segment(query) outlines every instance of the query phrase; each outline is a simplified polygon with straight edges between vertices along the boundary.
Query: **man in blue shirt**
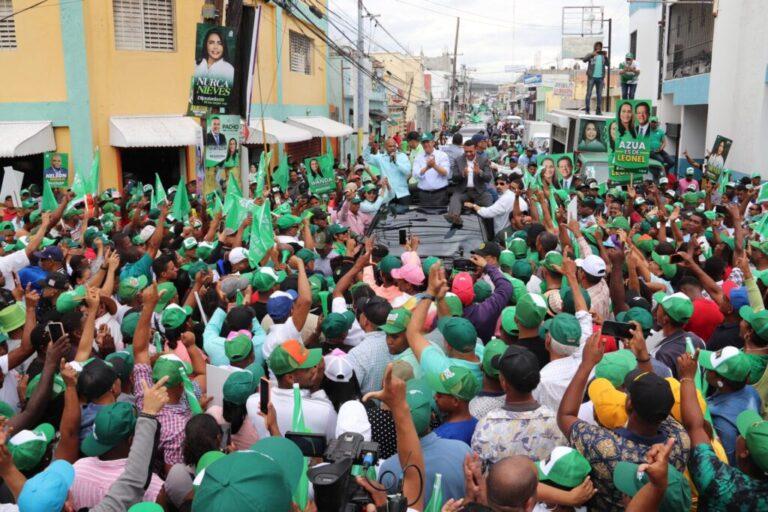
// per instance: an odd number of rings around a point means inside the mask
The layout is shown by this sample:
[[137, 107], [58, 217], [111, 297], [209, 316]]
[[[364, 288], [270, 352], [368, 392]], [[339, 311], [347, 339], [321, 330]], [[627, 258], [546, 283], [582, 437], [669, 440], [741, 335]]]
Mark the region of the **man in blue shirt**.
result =
[[408, 181], [411, 175], [411, 163], [407, 155], [399, 151], [393, 139], [388, 139], [385, 143], [385, 152], [372, 153], [370, 145], [364, 148], [363, 156], [366, 163], [374, 165], [379, 168], [382, 177], [386, 177], [395, 197], [390, 203], [394, 205], [400, 213], [406, 211], [411, 202], [411, 198], [408, 185]]
[[590, 114], [590, 103], [593, 87], [596, 91], [596, 114], [601, 116], [603, 79], [609, 66], [609, 61], [605, 51], [603, 51], [603, 45], [601, 41], [594, 44], [594, 51], [585, 56], [582, 60], [588, 63], [587, 74], [587, 91], [585, 100], [586, 114]]

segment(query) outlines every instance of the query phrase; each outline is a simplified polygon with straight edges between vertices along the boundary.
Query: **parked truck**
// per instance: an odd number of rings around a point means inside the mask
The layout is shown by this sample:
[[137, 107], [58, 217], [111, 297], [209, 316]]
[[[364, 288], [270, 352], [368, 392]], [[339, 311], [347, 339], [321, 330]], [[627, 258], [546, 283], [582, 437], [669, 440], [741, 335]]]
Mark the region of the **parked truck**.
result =
[[524, 123], [523, 143], [526, 147], [530, 142], [540, 152], [549, 153], [551, 146], [551, 132], [552, 126], [550, 122], [527, 120]]

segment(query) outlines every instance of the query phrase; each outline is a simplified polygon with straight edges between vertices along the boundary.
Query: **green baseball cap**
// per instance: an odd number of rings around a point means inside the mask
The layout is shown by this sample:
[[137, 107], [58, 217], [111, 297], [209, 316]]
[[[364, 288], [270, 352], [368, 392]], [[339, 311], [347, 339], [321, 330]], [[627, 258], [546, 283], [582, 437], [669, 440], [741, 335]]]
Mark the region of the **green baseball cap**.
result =
[[192, 308], [189, 306], [182, 307], [176, 304], [168, 304], [162, 312], [160, 321], [164, 328], [169, 329], [175, 329], [181, 326], [192, 313]]
[[736, 422], [739, 433], [745, 440], [750, 457], [755, 464], [764, 472], [768, 472], [768, 421], [763, 420], [761, 416], [754, 410], [745, 410], [738, 415]]
[[280, 276], [270, 267], [262, 267], [252, 273], [251, 278], [251, 283], [254, 289], [260, 292], [268, 291], [275, 287], [280, 281]]
[[113, 369], [117, 372], [121, 382], [126, 383], [132, 374], [135, 363], [133, 353], [127, 350], [123, 350], [109, 354], [105, 358], [105, 362], [111, 363], [115, 360], [119, 359], [123, 361], [124, 365], [113, 365]]
[[[562, 286], [560, 290], [560, 295], [562, 302], [562, 312], [575, 314], [576, 310], [575, 311], [574, 291], [569, 287]], [[589, 294], [586, 290], [579, 286], [579, 290], [586, 304], [588, 311], [591, 307], [591, 298]]]
[[183, 240], [182, 245], [182, 249], [185, 251], [196, 249], [198, 245], [198, 244], [197, 240], [193, 237], [188, 237]]
[[127, 402], [118, 402], [104, 406], [97, 414], [94, 421], [93, 431], [81, 443], [81, 451], [88, 456], [99, 456], [110, 450], [134, 433], [137, 416], [135, 407]]
[[516, 308], [515, 320], [518, 325], [527, 328], [534, 328], [539, 326], [547, 315], [548, 308], [545, 300], [540, 294], [527, 294], [519, 299]]
[[595, 378], [604, 378], [611, 382], [612, 385], [617, 388], [623, 386], [625, 377], [638, 366], [637, 360], [631, 350], [626, 349], [623, 349], [612, 352], [606, 353], [594, 368]]
[[148, 285], [148, 280], [147, 276], [143, 274], [137, 277], [128, 277], [120, 281], [118, 288], [118, 298], [123, 301], [127, 301], [132, 299]]
[[459, 297], [455, 293], [451, 292], [447, 292], [444, 298], [445, 303], [447, 304], [450, 312], [450, 315], [460, 317], [463, 315], [463, 305]]
[[515, 253], [510, 250], [504, 250], [500, 252], [499, 261], [499, 266], [503, 268], [507, 268], [511, 270], [511, 269], [517, 258]]
[[552, 451], [546, 460], [536, 462], [538, 476], [538, 480], [544, 482], [551, 482], [562, 488], [573, 489], [581, 484], [591, 471], [591, 466], [588, 460], [576, 450], [572, 448], [563, 446], [557, 446]]
[[196, 257], [202, 260], [207, 260], [210, 256], [216, 244], [204, 241], [199, 243], [196, 249], [195, 253]]
[[307, 349], [300, 341], [294, 340], [288, 340], [277, 346], [270, 355], [268, 361], [268, 366], [276, 376], [280, 376], [301, 369], [313, 368], [319, 364], [322, 358], [322, 352], [321, 348]]
[[429, 275], [430, 268], [436, 263], [441, 263], [441, 260], [439, 258], [432, 256], [425, 258], [422, 263], [422, 269], [426, 277], [427, 276]]
[[520, 259], [526, 256], [528, 251], [528, 247], [525, 239], [515, 238], [510, 241], [508, 245], [509, 249], [514, 255], [516, 259]]
[[653, 295], [653, 299], [661, 306], [665, 313], [678, 323], [686, 323], [691, 317], [693, 313], [693, 306], [692, 302], [688, 296], [680, 292], [668, 295], [664, 292], [658, 292]]
[[460, 352], [464, 353], [473, 351], [476, 345], [477, 339], [477, 332], [475, 326], [467, 319], [460, 317], [444, 317], [439, 319], [438, 324], [438, 329], [443, 336], [447, 344]]
[[276, 222], [276, 227], [281, 230], [288, 229], [301, 223], [303, 218], [290, 214], [286, 214], [279, 217]]
[[225, 353], [230, 362], [238, 362], [247, 358], [253, 350], [253, 343], [250, 334], [242, 331], [231, 338], [226, 340], [224, 344]]
[[676, 274], [678, 269], [676, 264], [671, 263], [671, 259], [669, 255], [661, 255], [652, 250], [651, 256], [653, 261], [657, 263], [661, 269], [663, 274], [666, 279], [672, 279]]
[[475, 282], [473, 287], [475, 295], [474, 302], [479, 303], [485, 300], [491, 296], [492, 292], [491, 287], [489, 283], [483, 280], [479, 280]]
[[563, 257], [561, 253], [554, 251], [549, 251], [541, 262], [541, 266], [551, 271], [559, 272], [563, 262]]
[[739, 316], [746, 321], [755, 332], [760, 339], [764, 340], [768, 340], [768, 310], [762, 310], [758, 312], [754, 312], [750, 306], [746, 305], [739, 309]]
[[476, 395], [480, 388], [480, 384], [478, 380], [468, 368], [461, 366], [453, 365], [443, 371], [434, 378], [430, 379], [430, 383], [435, 391], [441, 394], [450, 395], [464, 401], [470, 401]]
[[12, 418], [15, 414], [13, 407], [6, 402], [2, 401], [0, 401], [0, 416], [4, 417], [8, 419]]
[[654, 322], [652, 314], [647, 309], [640, 307], [633, 307], [628, 310], [620, 312], [616, 316], [616, 320], [619, 322], [629, 322], [634, 321], [639, 323], [644, 332], [646, 332], [652, 329]]
[[[668, 466], [668, 485], [659, 508], [659, 512], [676, 512], [689, 510], [691, 505], [691, 490], [687, 479], [673, 465]], [[638, 472], [639, 465], [621, 460], [616, 465], [613, 472], [613, 483], [618, 490], [628, 496], [632, 497], [644, 486], [649, 482], [646, 472]]]
[[74, 289], [60, 294], [56, 302], [56, 310], [63, 313], [74, 311], [82, 301], [84, 301], [86, 294], [86, 289], [84, 285], [80, 285]]
[[426, 434], [430, 424], [433, 405], [433, 392], [429, 385], [422, 379], [410, 379], [406, 384], [406, 401], [409, 407], [417, 433], [420, 437]]
[[172, 282], [164, 282], [157, 285], [158, 291], [159, 299], [154, 311], [158, 313], [162, 312], [169, 304], [173, 298], [178, 292], [175, 286]]
[[558, 313], [552, 320], [549, 326], [549, 334], [552, 339], [565, 346], [579, 347], [582, 331], [579, 322], [573, 314], [565, 313]]
[[[59, 373], [55, 373], [53, 378], [53, 382], [51, 394], [51, 399], [55, 399], [62, 395], [66, 388], [65, 382]], [[41, 379], [42, 374], [38, 374], [29, 381], [27, 387], [25, 398], [28, 400], [30, 398], [37, 388]]]
[[502, 310], [501, 315], [501, 327], [504, 332], [510, 335], [517, 336], [519, 329], [515, 319], [516, 313], [516, 306], [507, 306]]
[[182, 265], [181, 268], [186, 271], [190, 279], [190, 280], [194, 280], [197, 274], [202, 271], [208, 270], [208, 265], [203, 261], [198, 259], [185, 265]]
[[0, 329], [6, 333], [9, 333], [25, 325], [26, 317], [26, 310], [24, 304], [20, 302], [15, 303], [7, 306], [0, 311]]
[[10, 438], [7, 444], [7, 447], [13, 459], [14, 465], [21, 471], [28, 471], [34, 469], [39, 465], [45, 454], [49, 445], [55, 437], [55, 429], [50, 423], [44, 423], [32, 430], [21, 430]]
[[715, 372], [724, 378], [736, 382], [745, 382], [751, 370], [751, 365], [748, 356], [737, 348], [732, 346], [727, 346], [718, 351], [700, 350], [698, 358], [698, 363], [704, 368]]
[[124, 336], [133, 337], [140, 315], [138, 312], [131, 312], [124, 316], [120, 327], [121, 333]]
[[[327, 339], [337, 339], [347, 334], [352, 324], [349, 317], [344, 314], [333, 312], [324, 318], [321, 325], [321, 330]], [[354, 315], [351, 320], [354, 321]]]
[[295, 255], [299, 258], [306, 264], [317, 259], [318, 255], [313, 251], [308, 249], [303, 248], [297, 251]]
[[350, 229], [346, 226], [343, 226], [339, 224], [331, 224], [327, 229], [327, 233], [332, 237], [346, 232]]
[[483, 356], [481, 366], [482, 371], [488, 376], [493, 378], [497, 378], [499, 374], [499, 370], [492, 365], [492, 359], [496, 356], [502, 356], [508, 347], [503, 341], [497, 338], [493, 338], [486, 344]]
[[389, 273], [393, 270], [402, 267], [402, 261], [398, 258], [392, 255], [385, 255], [379, 262], [377, 266], [381, 272]]
[[153, 367], [153, 381], [158, 382], [163, 376], [168, 376], [168, 379], [165, 385], [167, 387], [174, 387], [180, 385], [182, 381], [181, 371], [186, 371], [183, 361], [174, 354], [164, 354], [158, 358]]
[[620, 229], [626, 231], [630, 231], [630, 226], [629, 222], [627, 218], [622, 216], [619, 216], [612, 219], [606, 225], [607, 229]]
[[249, 397], [256, 392], [260, 382], [255, 378], [254, 374], [249, 371], [234, 371], [226, 380], [223, 387], [223, 399], [237, 405], [244, 405]]
[[380, 329], [387, 334], [391, 334], [394, 335], [399, 334], [405, 331], [411, 318], [411, 312], [403, 308], [398, 308], [390, 311], [384, 324], [380, 326]]
[[518, 279], [526, 283], [529, 281], [533, 273], [533, 269], [529, 261], [524, 259], [518, 259], [512, 266], [511, 272], [513, 277]]

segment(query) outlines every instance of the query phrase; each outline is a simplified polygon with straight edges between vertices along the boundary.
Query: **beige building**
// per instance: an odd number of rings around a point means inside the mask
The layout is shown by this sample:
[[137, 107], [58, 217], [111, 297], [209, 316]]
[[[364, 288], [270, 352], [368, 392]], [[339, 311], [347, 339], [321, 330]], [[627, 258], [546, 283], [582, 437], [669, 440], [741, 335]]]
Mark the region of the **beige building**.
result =
[[403, 135], [408, 131], [417, 129], [426, 130], [431, 129], [431, 96], [429, 80], [425, 80], [424, 66], [421, 58], [415, 58], [401, 53], [391, 52], [371, 53], [371, 57], [382, 63], [384, 67], [383, 78], [390, 91], [387, 91], [390, 123], [388, 130], [388, 135], [392, 135], [398, 131]]

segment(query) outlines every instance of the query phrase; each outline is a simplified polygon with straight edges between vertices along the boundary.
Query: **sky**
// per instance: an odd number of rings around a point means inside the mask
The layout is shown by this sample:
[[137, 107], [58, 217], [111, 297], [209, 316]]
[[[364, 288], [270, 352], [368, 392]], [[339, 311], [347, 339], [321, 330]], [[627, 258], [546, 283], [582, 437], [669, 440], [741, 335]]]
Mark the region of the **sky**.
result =
[[[364, 6], [372, 15], [379, 15], [376, 21], [393, 36], [395, 40], [367, 19], [364, 24], [366, 36], [366, 51], [403, 51], [407, 49], [413, 55], [438, 56], [444, 51], [453, 52], [456, 18], [461, 17], [459, 37], [458, 64], [467, 64], [476, 80], [501, 83], [513, 80], [516, 75], [508, 70], [509, 66], [533, 67], [538, 52], [542, 67], [556, 66], [561, 53], [562, 7], [578, 5], [604, 6], [604, 18], [613, 18], [613, 55], [624, 55], [629, 49], [629, 5], [626, 0], [585, 0], [581, 2], [570, 0], [364, 0]], [[357, 0], [329, 0], [331, 34], [339, 44], [351, 44], [344, 36], [356, 40]], [[607, 26], [606, 22], [604, 41], [607, 46]], [[332, 26], [344, 29], [344, 35]]]

